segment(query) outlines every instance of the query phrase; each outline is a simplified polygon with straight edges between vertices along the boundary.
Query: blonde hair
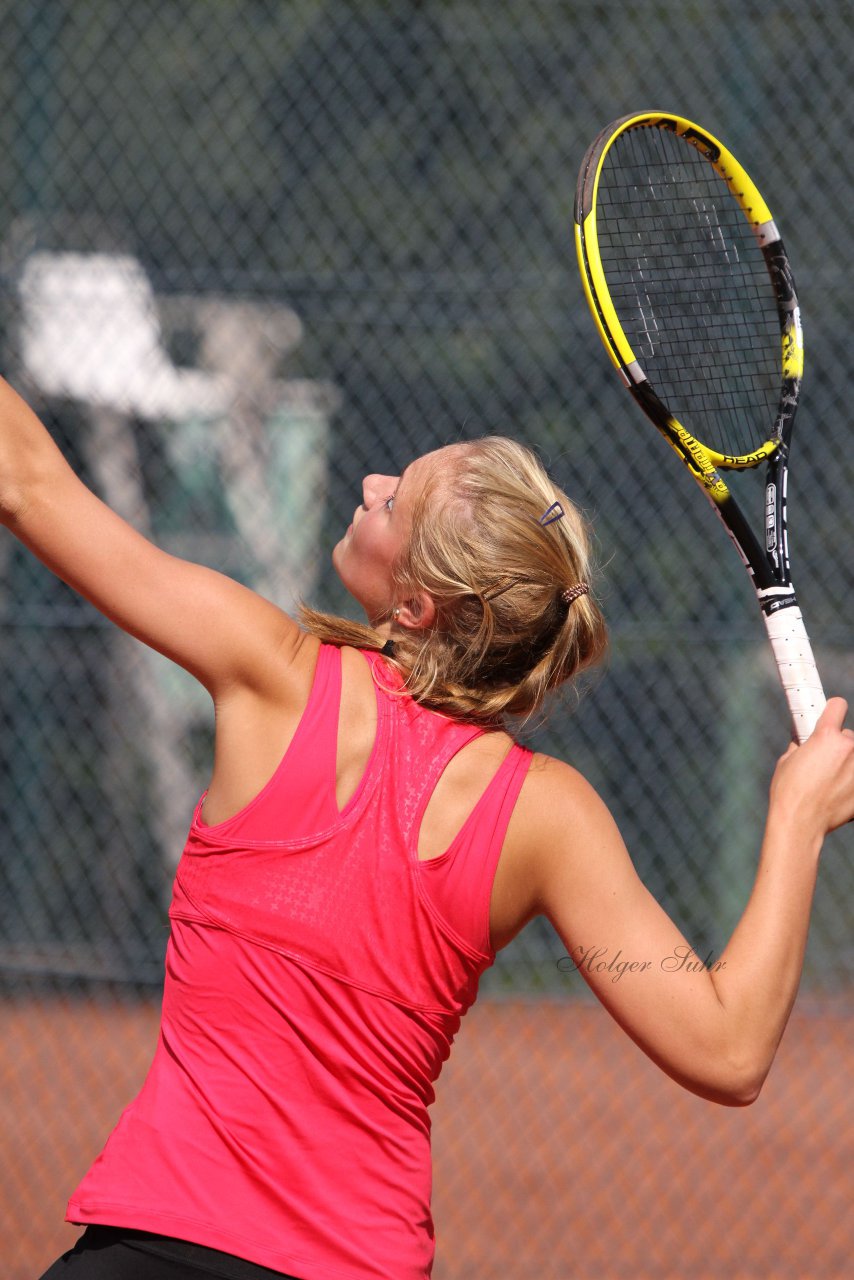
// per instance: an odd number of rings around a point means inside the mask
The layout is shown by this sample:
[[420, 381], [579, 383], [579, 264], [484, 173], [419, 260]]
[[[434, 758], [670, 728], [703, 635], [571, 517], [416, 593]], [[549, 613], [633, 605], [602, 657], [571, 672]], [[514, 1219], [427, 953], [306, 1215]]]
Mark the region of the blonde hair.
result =
[[[590, 538], [584, 517], [553, 483], [535, 453], [514, 441], [497, 435], [454, 446], [444, 452], [441, 466], [432, 468], [413, 511], [410, 537], [393, 570], [399, 601], [420, 590], [429, 594], [437, 612], [430, 629], [416, 630], [392, 625], [393, 661], [405, 676], [407, 692], [421, 704], [465, 722], [496, 726], [507, 717], [530, 717], [542, 707], [547, 694], [599, 660], [608, 644], [604, 619], [595, 601], [586, 593], [567, 603], [562, 594], [592, 577]], [[380, 651], [386, 641], [371, 627], [302, 607], [300, 616], [306, 628], [326, 642]], [[564, 515], [544, 525], [543, 515], [557, 502]]]

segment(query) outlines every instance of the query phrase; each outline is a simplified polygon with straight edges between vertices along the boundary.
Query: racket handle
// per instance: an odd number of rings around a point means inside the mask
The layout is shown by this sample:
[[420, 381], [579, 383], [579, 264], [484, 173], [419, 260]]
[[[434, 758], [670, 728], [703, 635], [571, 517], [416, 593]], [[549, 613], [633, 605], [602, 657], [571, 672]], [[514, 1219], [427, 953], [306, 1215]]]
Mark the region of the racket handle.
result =
[[800, 610], [797, 606], [793, 605], [763, 616], [782, 683], [790, 709], [798, 742], [803, 743], [811, 734], [826, 702], [824, 693]]

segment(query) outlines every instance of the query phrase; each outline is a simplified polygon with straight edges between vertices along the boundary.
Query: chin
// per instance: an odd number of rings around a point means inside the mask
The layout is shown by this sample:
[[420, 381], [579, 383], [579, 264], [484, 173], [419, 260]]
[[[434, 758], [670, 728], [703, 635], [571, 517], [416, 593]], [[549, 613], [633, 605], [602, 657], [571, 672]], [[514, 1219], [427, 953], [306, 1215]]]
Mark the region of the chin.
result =
[[340, 558], [346, 539], [342, 537], [333, 548], [331, 555], [331, 564], [338, 577], [342, 578], [340, 563]]

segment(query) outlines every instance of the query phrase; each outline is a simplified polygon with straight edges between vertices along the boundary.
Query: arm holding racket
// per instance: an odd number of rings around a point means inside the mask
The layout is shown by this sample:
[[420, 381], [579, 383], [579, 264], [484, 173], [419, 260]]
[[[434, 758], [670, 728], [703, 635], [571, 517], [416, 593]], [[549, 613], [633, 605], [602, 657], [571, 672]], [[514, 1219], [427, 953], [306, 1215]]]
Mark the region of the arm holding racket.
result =
[[834, 698], [827, 706], [812, 737], [802, 746], [792, 745], [778, 763], [771, 786], [767, 824], [756, 879], [744, 913], [719, 960], [697, 958], [675, 924], [639, 880], [611, 815], [587, 782], [567, 766], [551, 761], [531, 776], [540, 794], [528, 796], [530, 819], [538, 840], [524, 872], [537, 893], [537, 908], [551, 920], [567, 950], [566, 966], [578, 971], [619, 1024], [655, 1063], [690, 1092], [726, 1105], [745, 1105], [757, 1098], [784, 1031], [800, 981], [820, 852], [825, 834], [854, 818], [854, 734], [842, 727], [847, 704]]

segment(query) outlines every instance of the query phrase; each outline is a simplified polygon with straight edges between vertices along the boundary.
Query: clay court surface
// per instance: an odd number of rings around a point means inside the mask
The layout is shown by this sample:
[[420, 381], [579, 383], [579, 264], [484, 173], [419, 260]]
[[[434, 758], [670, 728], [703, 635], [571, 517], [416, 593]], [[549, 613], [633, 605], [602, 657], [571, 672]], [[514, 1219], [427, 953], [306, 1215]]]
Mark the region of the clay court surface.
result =
[[[774, 1070], [759, 1101], [749, 1109], [726, 1109], [696, 1100], [659, 1074], [598, 1008], [579, 1002], [484, 1002], [468, 1017], [434, 1107], [435, 1200], [438, 1246], [435, 1280], [778, 1280], [841, 1280], [849, 1275], [854, 1249], [854, 1103], [852, 1097], [854, 1015], [841, 1004], [805, 1005], [794, 1015]], [[94, 1155], [148, 1066], [159, 1016], [155, 1002], [86, 1002], [60, 998], [2, 1005], [0, 1181], [0, 1221], [4, 1280], [36, 1280], [47, 1263], [74, 1241], [76, 1230], [61, 1223], [65, 1198]]]

